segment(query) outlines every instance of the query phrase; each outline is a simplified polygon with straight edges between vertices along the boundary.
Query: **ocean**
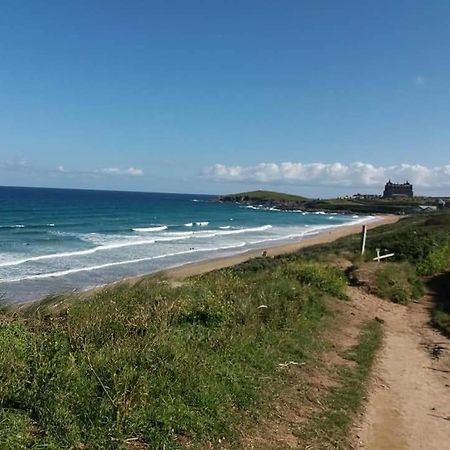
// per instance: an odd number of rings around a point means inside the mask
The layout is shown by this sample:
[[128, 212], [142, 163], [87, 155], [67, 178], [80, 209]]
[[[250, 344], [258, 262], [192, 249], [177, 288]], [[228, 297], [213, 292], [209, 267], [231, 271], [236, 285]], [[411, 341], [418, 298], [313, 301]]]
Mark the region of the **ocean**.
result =
[[74, 290], [82, 290], [129, 277], [197, 261], [245, 252], [250, 249], [267, 247], [320, 233], [333, 227], [370, 220], [370, 217], [297, 211], [288, 212], [256, 206], [213, 202], [213, 196], [154, 193], [31, 188], [0, 187], [0, 294], [6, 302], [30, 301], [51, 294]]

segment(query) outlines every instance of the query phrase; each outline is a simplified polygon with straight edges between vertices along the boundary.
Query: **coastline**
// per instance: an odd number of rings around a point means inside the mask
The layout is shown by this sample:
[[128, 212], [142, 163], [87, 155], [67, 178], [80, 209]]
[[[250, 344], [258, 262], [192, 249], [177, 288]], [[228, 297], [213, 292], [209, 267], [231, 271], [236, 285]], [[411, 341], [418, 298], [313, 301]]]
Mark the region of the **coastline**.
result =
[[143, 275], [136, 277], [129, 278], [128, 280], [139, 280], [149, 276], [158, 274], [174, 281], [224, 268], [233, 266], [249, 260], [253, 258], [261, 256], [264, 250], [269, 257], [292, 253], [307, 247], [329, 243], [344, 237], [361, 232], [362, 225], [366, 225], [368, 230], [384, 225], [392, 224], [401, 219], [401, 216], [395, 215], [378, 216], [372, 221], [362, 224], [353, 224], [341, 226], [312, 236], [307, 236], [293, 242], [275, 245], [271, 245], [264, 248], [252, 249], [239, 254], [189, 263], [160, 271], [154, 274]]
[[264, 251], [268, 257], [272, 257], [296, 252], [304, 248], [329, 243], [347, 236], [360, 233], [363, 225], [367, 226], [368, 230], [384, 225], [393, 224], [402, 218], [397, 215], [376, 216], [373, 220], [363, 223], [344, 225], [321, 232], [315, 235], [305, 236], [293, 242], [271, 245], [256, 249], [252, 249], [236, 254], [187, 263], [145, 274], [122, 278], [113, 282], [94, 286], [84, 290], [65, 292], [31, 300], [9, 304], [14, 308], [20, 309], [39, 304], [54, 297], [58, 299], [54, 307], [62, 306], [70, 296], [73, 302], [74, 296], [80, 299], [84, 299], [95, 292], [115, 286], [123, 286], [130, 285], [159, 276], [175, 284], [186, 278], [237, 265], [253, 258], [260, 257]]

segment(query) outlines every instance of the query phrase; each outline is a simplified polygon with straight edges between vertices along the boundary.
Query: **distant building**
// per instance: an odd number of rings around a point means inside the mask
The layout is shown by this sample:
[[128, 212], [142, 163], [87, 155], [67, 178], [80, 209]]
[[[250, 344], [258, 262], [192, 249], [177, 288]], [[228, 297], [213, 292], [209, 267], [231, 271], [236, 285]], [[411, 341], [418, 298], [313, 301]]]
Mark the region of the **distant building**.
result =
[[403, 197], [412, 198], [414, 194], [413, 193], [413, 186], [408, 181], [405, 183], [392, 183], [390, 179], [386, 184], [384, 189], [383, 198], [390, 198]]
[[352, 196], [352, 199], [359, 200], [377, 200], [381, 198], [381, 196], [380, 195], [370, 194], [365, 194], [357, 193]]
[[433, 205], [419, 205], [416, 209], [417, 212], [432, 212], [437, 211], [438, 207]]

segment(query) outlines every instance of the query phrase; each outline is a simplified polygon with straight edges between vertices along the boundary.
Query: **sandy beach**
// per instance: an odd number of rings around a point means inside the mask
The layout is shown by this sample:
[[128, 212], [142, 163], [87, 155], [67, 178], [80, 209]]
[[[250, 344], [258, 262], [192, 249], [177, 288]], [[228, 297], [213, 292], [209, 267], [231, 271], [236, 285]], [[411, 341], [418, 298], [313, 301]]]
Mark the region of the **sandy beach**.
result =
[[[239, 254], [189, 263], [171, 268], [152, 273], [137, 276], [129, 277], [110, 283], [79, 291], [74, 295], [76, 291], [61, 293], [62, 297], [54, 306], [66, 304], [68, 299], [72, 302], [75, 298], [84, 299], [88, 297], [92, 292], [103, 289], [107, 289], [112, 286], [123, 284], [133, 284], [143, 280], [150, 279], [155, 276], [161, 276], [174, 282], [180, 281], [185, 278], [236, 265], [256, 257], [260, 257], [265, 250], [267, 256], [271, 257], [279, 255], [292, 253], [307, 247], [329, 243], [334, 241], [340, 238], [354, 234], [360, 233], [362, 229], [362, 224], [353, 224], [355, 225], [342, 226], [311, 236], [288, 243], [250, 250]], [[368, 230], [384, 225], [394, 223], [401, 219], [401, 216], [395, 215], [382, 215], [367, 223]], [[19, 309], [40, 300], [38, 298], [30, 301], [16, 303], [15, 307]]]
[[[180, 280], [187, 277], [197, 275], [219, 269], [236, 265], [256, 257], [261, 256], [263, 251], [266, 251], [267, 256], [274, 256], [291, 253], [295, 252], [303, 248], [332, 242], [340, 238], [361, 232], [362, 228], [362, 224], [344, 226], [324, 232], [314, 236], [304, 238], [294, 242], [280, 245], [270, 246], [264, 249], [250, 250], [241, 254], [224, 257], [186, 264], [159, 272], [159, 273], [168, 278], [174, 280]], [[400, 220], [401, 216], [395, 215], [383, 215], [366, 224], [369, 230], [382, 225], [391, 224]]]

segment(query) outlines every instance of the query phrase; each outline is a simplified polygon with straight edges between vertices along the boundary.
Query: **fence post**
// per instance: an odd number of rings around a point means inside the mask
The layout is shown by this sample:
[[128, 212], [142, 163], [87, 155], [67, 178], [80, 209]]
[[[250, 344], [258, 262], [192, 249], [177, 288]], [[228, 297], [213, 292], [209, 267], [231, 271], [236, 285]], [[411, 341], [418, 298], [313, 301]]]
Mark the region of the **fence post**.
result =
[[368, 226], [364, 225], [362, 227], [361, 245], [361, 255], [364, 255], [365, 251], [367, 234], [367, 227]]

